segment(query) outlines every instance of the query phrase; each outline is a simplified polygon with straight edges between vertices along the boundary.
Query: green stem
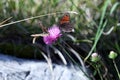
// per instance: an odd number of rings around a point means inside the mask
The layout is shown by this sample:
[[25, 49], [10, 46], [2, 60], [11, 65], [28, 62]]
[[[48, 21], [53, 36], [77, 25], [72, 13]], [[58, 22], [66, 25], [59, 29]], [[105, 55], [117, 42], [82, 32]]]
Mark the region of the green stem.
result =
[[98, 65], [96, 65], [97, 71], [99, 75], [101, 80], [103, 80], [102, 75], [101, 76], [100, 71]]
[[120, 73], [115, 62], [115, 60], [113, 60], [113, 63], [116, 70], [117, 74], [120, 80]]
[[100, 22], [98, 28], [95, 38], [95, 41], [89, 53], [85, 59], [83, 60], [85, 61], [89, 58], [93, 51], [96, 47], [98, 41], [106, 25], [107, 21], [103, 23], [103, 21], [107, 8], [108, 4], [110, 0], [107, 0], [104, 5], [102, 13]]
[[[2, 27], [14, 24], [18, 23], [29, 20], [38, 18], [50, 15], [52, 15], [60, 13], [66, 13], [64, 12], [58, 12], [54, 13], [50, 13], [43, 15], [32, 17], [20, 20], [13, 22], [8, 23], [3, 25], [0, 25], [0, 27]], [[71, 11], [65, 11], [69, 13], [77, 14], [77, 12]]]
[[56, 14], [57, 13], [52, 13], [48, 14], [37, 16], [24, 19], [13, 22], [8, 23], [0, 26], [1, 27], [8, 26], [9, 25], [18, 23], [29, 20], [39, 18], [44, 16]]
[[97, 37], [92, 47], [92, 48], [87, 56], [84, 60], [85, 61], [89, 58], [96, 46], [98, 41], [99, 41], [99, 37], [100, 38], [105, 27], [107, 23], [107, 21], [105, 21], [105, 24], [104, 22], [103, 27], [99, 33], [99, 35], [97, 35]]

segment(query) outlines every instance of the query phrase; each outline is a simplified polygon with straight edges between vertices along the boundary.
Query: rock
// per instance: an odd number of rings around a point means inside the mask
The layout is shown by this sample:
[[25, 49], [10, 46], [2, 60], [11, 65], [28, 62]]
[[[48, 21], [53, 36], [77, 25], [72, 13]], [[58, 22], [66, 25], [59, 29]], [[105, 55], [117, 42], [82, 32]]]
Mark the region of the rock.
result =
[[89, 80], [85, 75], [80, 69], [76, 69], [72, 67], [68, 67], [64, 65], [61, 65], [53, 64], [53, 71], [51, 71], [47, 63], [45, 62], [43, 62], [35, 60], [20, 59], [15, 57], [8, 56], [6, 55], [0, 54], [0, 80]]

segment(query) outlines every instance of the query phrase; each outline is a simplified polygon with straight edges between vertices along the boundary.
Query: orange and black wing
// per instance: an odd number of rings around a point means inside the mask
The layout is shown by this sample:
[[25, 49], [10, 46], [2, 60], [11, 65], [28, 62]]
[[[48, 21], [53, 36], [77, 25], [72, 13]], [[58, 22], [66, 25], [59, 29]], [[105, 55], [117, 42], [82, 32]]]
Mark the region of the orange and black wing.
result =
[[59, 25], [60, 29], [64, 32], [72, 32], [73, 28], [72, 24], [70, 22], [70, 17], [69, 13], [65, 13], [61, 19], [60, 20]]

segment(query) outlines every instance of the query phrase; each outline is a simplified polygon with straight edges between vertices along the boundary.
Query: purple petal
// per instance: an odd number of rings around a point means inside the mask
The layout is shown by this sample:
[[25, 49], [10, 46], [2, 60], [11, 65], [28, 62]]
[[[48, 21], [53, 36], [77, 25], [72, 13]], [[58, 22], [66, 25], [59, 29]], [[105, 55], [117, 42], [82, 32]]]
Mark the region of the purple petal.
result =
[[48, 36], [44, 36], [43, 39], [43, 41], [47, 44], [52, 44], [54, 42], [62, 35], [60, 30], [58, 26], [54, 25], [52, 26], [54, 27], [49, 28], [48, 31], [49, 35]]

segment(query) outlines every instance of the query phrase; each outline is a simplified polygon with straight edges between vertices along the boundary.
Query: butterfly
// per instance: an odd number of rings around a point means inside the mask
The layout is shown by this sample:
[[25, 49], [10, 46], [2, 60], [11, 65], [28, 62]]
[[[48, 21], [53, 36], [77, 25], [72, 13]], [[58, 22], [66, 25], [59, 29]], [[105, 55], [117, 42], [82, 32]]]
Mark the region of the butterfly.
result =
[[61, 31], [66, 32], [73, 32], [74, 31], [74, 27], [73, 26], [70, 22], [70, 14], [69, 13], [65, 13], [62, 17], [59, 22], [59, 29], [60, 27]]

